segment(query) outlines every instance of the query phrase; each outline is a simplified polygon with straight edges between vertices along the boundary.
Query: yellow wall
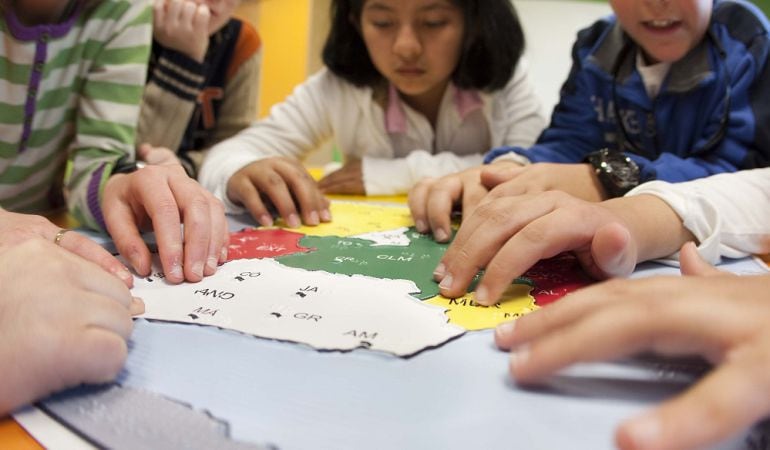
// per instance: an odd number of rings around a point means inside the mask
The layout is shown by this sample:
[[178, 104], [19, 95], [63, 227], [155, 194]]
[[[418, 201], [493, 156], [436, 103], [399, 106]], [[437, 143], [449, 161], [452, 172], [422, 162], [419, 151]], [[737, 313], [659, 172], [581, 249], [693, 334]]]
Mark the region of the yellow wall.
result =
[[273, 104], [283, 101], [296, 85], [303, 81], [320, 67], [320, 51], [328, 25], [329, 0], [245, 0], [239, 7], [236, 15], [252, 22], [256, 27], [262, 39], [262, 62], [259, 92], [259, 117], [265, 116]]

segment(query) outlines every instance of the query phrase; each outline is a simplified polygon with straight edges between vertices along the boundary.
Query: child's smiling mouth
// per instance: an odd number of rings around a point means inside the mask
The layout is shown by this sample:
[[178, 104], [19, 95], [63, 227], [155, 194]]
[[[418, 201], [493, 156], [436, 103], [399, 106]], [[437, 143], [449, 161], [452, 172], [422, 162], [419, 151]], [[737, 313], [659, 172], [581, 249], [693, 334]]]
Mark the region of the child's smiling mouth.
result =
[[664, 33], [674, 31], [682, 26], [682, 21], [678, 20], [668, 19], [655, 19], [653, 20], [643, 21], [641, 24], [645, 29], [649, 31], [658, 33], [662, 32]]

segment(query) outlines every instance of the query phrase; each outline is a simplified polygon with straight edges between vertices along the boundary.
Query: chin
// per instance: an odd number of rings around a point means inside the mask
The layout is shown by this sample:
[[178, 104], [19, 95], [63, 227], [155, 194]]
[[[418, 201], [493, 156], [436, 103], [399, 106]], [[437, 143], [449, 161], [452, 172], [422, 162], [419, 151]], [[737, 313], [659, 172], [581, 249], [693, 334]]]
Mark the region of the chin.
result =
[[663, 62], [668, 63], [673, 63], [680, 60], [688, 53], [689, 49], [679, 48], [668, 48], [666, 49], [659, 49], [653, 52], [647, 51], [645, 49], [645, 56], [654, 63], [659, 63]]

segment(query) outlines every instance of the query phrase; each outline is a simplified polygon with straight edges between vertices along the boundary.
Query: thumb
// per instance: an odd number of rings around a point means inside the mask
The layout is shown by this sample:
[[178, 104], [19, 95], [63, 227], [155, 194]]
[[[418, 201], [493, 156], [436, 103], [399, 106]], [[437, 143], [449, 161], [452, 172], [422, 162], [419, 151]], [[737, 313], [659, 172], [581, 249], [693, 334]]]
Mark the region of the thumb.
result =
[[147, 143], [142, 143], [144, 144], [140, 144], [137, 148], [137, 159], [140, 160], [147, 161], [147, 158], [152, 154], [153, 146]]
[[631, 274], [637, 262], [637, 253], [636, 243], [632, 240], [630, 232], [619, 223], [609, 223], [596, 230], [590, 246], [590, 252], [582, 251], [575, 254], [584, 270], [595, 279], [604, 279], [614, 277], [625, 277]]
[[630, 275], [633, 271], [637, 262], [637, 251], [636, 244], [627, 228], [618, 223], [611, 223], [601, 227], [597, 230], [591, 245], [591, 250], [597, 266], [604, 274], [610, 277], [624, 277]]
[[701, 276], [709, 276], [724, 275], [725, 273], [717, 269], [704, 260], [700, 255], [695, 244], [692, 242], [686, 242], [680, 250], [680, 268], [682, 275]]
[[501, 184], [514, 178], [522, 171], [523, 167], [515, 163], [496, 163], [483, 168], [480, 174], [481, 183], [485, 188], [489, 190]]

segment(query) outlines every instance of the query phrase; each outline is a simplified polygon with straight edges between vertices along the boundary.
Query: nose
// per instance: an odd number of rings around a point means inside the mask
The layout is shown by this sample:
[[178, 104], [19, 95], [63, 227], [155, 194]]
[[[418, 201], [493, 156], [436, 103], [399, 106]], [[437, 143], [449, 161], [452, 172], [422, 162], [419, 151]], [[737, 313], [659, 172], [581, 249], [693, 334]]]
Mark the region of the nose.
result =
[[420, 38], [411, 25], [405, 25], [399, 28], [395, 41], [393, 45], [393, 50], [395, 54], [406, 60], [414, 60], [422, 53], [422, 47]]

